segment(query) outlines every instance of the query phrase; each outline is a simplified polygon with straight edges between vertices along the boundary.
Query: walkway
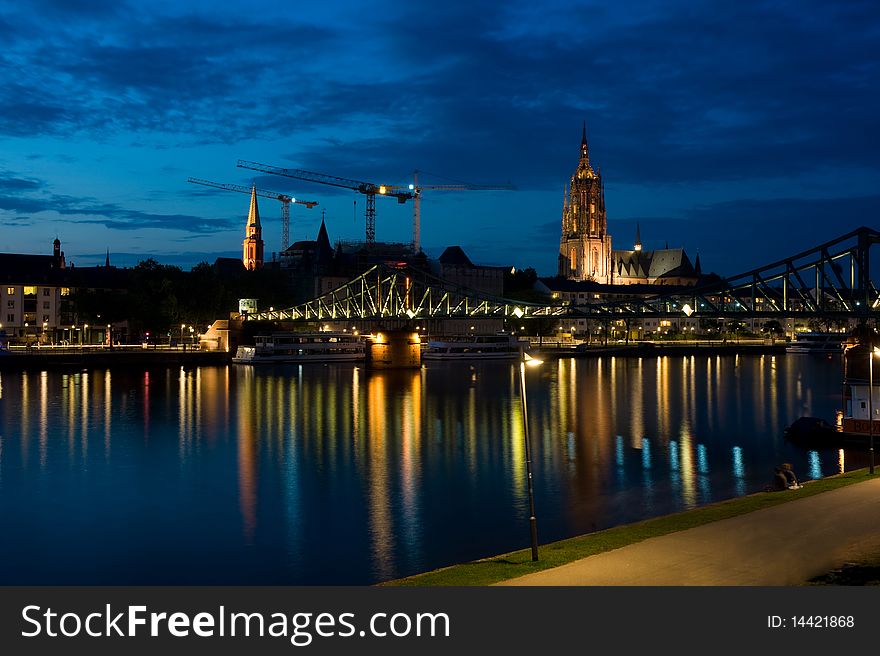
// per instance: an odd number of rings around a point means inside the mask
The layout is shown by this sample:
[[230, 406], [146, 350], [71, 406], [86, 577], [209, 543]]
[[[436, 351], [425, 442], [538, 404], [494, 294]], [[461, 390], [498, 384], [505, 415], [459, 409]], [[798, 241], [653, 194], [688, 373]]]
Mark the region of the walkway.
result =
[[880, 554], [880, 478], [866, 481], [743, 515], [645, 541], [504, 582], [499, 585], [539, 585], [543, 586], [600, 585], [624, 586], [631, 585], [663, 586], [686, 585], [763, 585], [774, 586], [797, 585], [859, 557]]

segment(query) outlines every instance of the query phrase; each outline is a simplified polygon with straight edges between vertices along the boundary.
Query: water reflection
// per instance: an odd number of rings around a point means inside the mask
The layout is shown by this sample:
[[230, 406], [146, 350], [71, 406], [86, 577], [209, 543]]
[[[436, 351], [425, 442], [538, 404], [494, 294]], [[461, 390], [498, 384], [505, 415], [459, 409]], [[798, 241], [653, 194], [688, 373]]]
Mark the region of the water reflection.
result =
[[[222, 367], [141, 371], [42, 372], [0, 377], [0, 525], [15, 541], [0, 541], [0, 583], [366, 583], [522, 547], [528, 534], [522, 416], [516, 366], [504, 363], [434, 364], [419, 370], [370, 372], [358, 366]], [[538, 513], [542, 540], [551, 540], [763, 489], [775, 465], [788, 460], [802, 478], [813, 478], [864, 465], [860, 453], [798, 451], [779, 438], [783, 425], [805, 411], [831, 418], [837, 403], [840, 362], [790, 357], [666, 357], [559, 360], [530, 373], [527, 381]]]

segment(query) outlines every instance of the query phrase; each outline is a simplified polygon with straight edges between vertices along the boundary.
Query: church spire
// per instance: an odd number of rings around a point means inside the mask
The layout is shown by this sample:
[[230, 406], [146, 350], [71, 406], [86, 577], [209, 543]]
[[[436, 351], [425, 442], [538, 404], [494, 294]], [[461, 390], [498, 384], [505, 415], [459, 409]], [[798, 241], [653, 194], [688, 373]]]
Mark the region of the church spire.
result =
[[584, 120], [583, 125], [582, 139], [581, 148], [581, 160], [589, 164], [589, 159], [588, 146], [586, 130], [586, 123]]
[[262, 232], [257, 201], [257, 191], [254, 184], [252, 188], [250, 207], [246, 227], [246, 236], [243, 242], [243, 256], [242, 261], [245, 268], [251, 270], [262, 268], [263, 264], [264, 248], [264, 244], [262, 238]]
[[637, 221], [636, 234], [634, 248], [635, 251], [642, 251], [642, 245], [640, 237], [640, 229], [639, 224]]
[[105, 262], [105, 267], [109, 268], [110, 266], [110, 255], [109, 248], [107, 248]]
[[254, 184], [252, 187], [251, 199], [247, 224], [248, 227], [254, 226], [261, 227], [257, 200], [256, 187]]

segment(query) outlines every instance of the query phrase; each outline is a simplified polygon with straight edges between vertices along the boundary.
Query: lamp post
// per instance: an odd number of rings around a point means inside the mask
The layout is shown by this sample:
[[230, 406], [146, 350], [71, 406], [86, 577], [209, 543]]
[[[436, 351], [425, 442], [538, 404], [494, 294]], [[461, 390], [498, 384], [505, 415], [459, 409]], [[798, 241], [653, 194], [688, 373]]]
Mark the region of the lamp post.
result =
[[875, 470], [874, 449], [873, 414], [873, 361], [875, 353], [880, 353], [880, 348], [874, 347], [872, 343], [869, 350], [869, 398], [868, 402], [869, 420], [869, 473], [873, 475]]
[[530, 357], [523, 348], [521, 352], [520, 370], [521, 396], [525, 452], [530, 518], [529, 516], [531, 544], [532, 561], [538, 561], [538, 548], [534, 496], [533, 479], [531, 467], [531, 452], [527, 406], [525, 370], [527, 366], [532, 367], [539, 366], [544, 361]]

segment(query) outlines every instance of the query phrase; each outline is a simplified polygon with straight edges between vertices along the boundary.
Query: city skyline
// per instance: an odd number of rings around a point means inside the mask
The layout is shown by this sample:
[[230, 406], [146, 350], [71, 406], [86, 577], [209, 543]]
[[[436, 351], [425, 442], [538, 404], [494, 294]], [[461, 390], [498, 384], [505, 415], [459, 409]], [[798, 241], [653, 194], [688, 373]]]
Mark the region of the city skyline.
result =
[[[294, 208], [290, 240], [314, 239], [325, 209], [330, 239], [363, 239], [363, 196], [235, 168], [239, 158], [383, 183], [406, 184], [415, 168], [435, 172], [426, 182], [515, 183], [518, 192], [426, 193], [422, 207], [422, 241], [429, 256], [457, 243], [478, 263], [535, 267], [544, 276], [556, 272], [563, 188], [577, 162], [582, 121], [586, 120], [591, 156], [605, 179], [609, 230], [615, 248], [631, 248], [638, 222], [645, 247], [682, 246], [709, 270], [729, 275], [801, 250], [865, 224], [879, 208], [873, 115], [877, 93], [871, 83], [880, 59], [873, 44], [879, 12], [869, 4], [780, 3], [715, 8], [644, 1], [625, 9], [571, 3], [446, 6], [441, 8], [397, 6], [391, 11], [359, 3], [310, 8], [307, 16], [274, 2], [256, 6], [157, 3], [137, 12], [116, 3], [43, 2], [0, 13], [0, 30], [9, 45], [0, 62], [7, 74], [0, 117], [0, 212], [2, 252], [48, 253], [56, 235], [76, 265], [102, 264], [108, 247], [114, 264], [129, 265], [148, 257], [186, 267], [221, 256], [240, 256], [248, 197], [196, 188], [185, 181], [192, 176], [280, 191], [321, 203], [315, 209]], [[377, 240], [410, 241], [411, 205], [378, 201]], [[264, 199], [261, 208], [267, 257], [280, 246], [280, 206]]]

